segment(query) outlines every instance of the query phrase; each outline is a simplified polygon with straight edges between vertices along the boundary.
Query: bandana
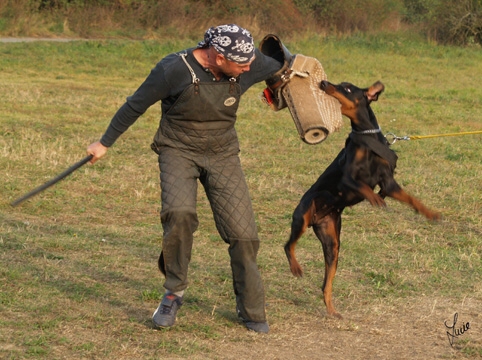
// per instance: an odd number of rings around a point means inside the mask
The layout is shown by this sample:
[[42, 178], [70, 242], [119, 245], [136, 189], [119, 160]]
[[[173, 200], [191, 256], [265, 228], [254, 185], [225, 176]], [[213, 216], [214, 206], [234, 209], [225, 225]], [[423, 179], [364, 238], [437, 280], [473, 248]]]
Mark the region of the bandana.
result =
[[205, 48], [212, 46], [221, 54], [229, 60], [239, 64], [246, 64], [253, 60], [255, 55], [255, 48], [253, 38], [249, 31], [234, 24], [228, 24], [215, 27], [212, 27], [206, 31], [203, 41], [199, 42], [197, 48]]

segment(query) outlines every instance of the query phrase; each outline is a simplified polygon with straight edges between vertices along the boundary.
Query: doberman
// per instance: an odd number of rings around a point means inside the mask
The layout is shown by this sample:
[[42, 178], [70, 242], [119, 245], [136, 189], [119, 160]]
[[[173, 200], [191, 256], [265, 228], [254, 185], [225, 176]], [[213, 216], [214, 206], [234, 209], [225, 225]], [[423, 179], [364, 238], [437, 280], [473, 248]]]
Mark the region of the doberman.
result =
[[[322, 290], [328, 314], [338, 318], [343, 317], [335, 310], [332, 300], [332, 285], [337, 268], [340, 244], [341, 215], [345, 207], [354, 205], [366, 199], [374, 206], [386, 207], [384, 199], [387, 196], [408, 204], [415, 210], [431, 220], [438, 220], [440, 215], [424, 206], [420, 201], [406, 193], [393, 178], [397, 157], [394, 152], [388, 147], [388, 143], [381, 131], [370, 105], [372, 101], [376, 101], [385, 88], [381, 82], [377, 82], [368, 88], [362, 89], [346, 82], [336, 85], [322, 80], [320, 87], [323, 91], [337, 99], [341, 104], [341, 112], [350, 119], [352, 131], [346, 141], [344, 148], [306, 193], [302, 197], [292, 216], [291, 233], [289, 240], [284, 247], [293, 275], [300, 277], [303, 272], [295, 256], [296, 243], [308, 227], [312, 227], [322, 245], [325, 263], [325, 274]], [[378, 193], [373, 192], [376, 185], [381, 189]]]

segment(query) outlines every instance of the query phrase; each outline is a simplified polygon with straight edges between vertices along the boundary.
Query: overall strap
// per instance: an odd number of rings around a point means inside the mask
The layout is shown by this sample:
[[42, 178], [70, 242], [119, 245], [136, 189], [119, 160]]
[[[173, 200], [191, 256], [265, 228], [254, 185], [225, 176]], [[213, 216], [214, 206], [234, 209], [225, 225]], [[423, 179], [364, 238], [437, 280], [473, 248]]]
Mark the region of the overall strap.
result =
[[193, 84], [195, 84], [199, 83], [200, 80], [199, 79], [196, 75], [194, 71], [187, 61], [186, 59], [187, 53], [185, 52], [177, 54], [182, 58], [182, 59], [188, 68], [191, 74], [193, 80]]
[[[193, 80], [193, 84], [196, 84], [200, 82], [200, 80], [196, 75], [194, 71], [187, 61], [186, 59], [187, 53], [185, 52], [181, 52], [183, 53], [178, 53], [178, 54], [182, 59], [188, 68], [191, 74]], [[229, 80], [231, 84], [237, 83], [238, 81], [238, 79], [234, 77], [231, 77]]]

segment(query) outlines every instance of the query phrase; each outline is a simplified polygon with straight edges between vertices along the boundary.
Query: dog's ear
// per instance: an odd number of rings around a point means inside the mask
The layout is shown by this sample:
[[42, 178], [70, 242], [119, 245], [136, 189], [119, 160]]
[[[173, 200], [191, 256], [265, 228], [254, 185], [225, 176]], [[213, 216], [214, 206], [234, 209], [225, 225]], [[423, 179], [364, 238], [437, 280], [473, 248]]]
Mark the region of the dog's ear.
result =
[[372, 101], [376, 101], [378, 100], [378, 96], [384, 91], [384, 84], [379, 81], [378, 81], [373, 84], [373, 85], [369, 87], [366, 93], [367, 97], [370, 102]]

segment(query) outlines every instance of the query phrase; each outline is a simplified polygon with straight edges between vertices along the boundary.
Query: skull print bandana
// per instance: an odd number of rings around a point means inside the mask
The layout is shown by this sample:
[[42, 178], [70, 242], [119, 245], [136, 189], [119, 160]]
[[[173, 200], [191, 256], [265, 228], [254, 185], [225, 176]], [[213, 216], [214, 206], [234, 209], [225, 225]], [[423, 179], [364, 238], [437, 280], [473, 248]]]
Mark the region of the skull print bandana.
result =
[[212, 46], [227, 59], [238, 64], [246, 64], [252, 61], [255, 55], [255, 48], [253, 38], [249, 31], [234, 24], [228, 24], [209, 28], [204, 35], [204, 40], [200, 42], [197, 47], [200, 48], [205, 48]]

